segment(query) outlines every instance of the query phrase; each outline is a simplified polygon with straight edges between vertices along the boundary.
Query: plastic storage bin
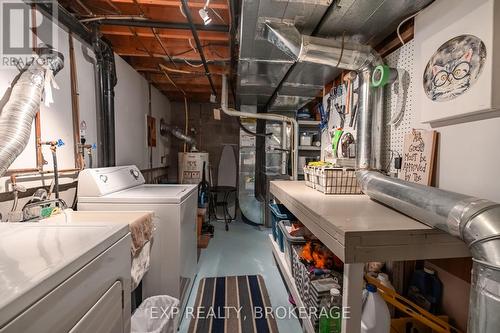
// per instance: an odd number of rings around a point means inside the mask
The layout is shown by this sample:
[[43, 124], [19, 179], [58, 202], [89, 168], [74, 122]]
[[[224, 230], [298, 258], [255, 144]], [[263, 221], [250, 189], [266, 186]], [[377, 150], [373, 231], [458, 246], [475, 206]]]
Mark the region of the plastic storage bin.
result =
[[305, 239], [302, 237], [297, 237], [291, 236], [287, 229], [292, 224], [288, 221], [279, 221], [278, 226], [282, 235], [284, 250], [285, 258], [288, 265], [293, 275], [292, 255], [293, 257], [292, 246], [297, 245], [302, 245], [306, 243]]
[[177, 316], [179, 305], [179, 300], [173, 297], [164, 295], [150, 297], [143, 301], [139, 307], [132, 316], [131, 321], [131, 333], [177, 333], [178, 320]]
[[271, 218], [272, 216], [272, 227], [273, 239], [278, 242], [278, 227], [277, 225], [279, 221], [284, 220], [295, 221], [297, 220], [293, 214], [282, 204], [269, 204], [270, 209], [272, 213]]

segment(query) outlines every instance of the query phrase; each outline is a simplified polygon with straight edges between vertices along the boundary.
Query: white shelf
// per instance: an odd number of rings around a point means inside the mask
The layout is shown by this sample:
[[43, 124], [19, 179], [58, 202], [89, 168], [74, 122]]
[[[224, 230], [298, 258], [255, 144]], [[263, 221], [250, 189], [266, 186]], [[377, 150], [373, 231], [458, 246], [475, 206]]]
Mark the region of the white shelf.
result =
[[[284, 253], [281, 252], [277, 243], [273, 239], [272, 235], [269, 235], [269, 240], [272, 246], [273, 254], [287, 286], [296, 304], [296, 307], [305, 309], [305, 306], [301, 299], [290, 270], [286, 261]], [[315, 331], [311, 321], [305, 318], [301, 318], [304, 332], [311, 333], [315, 333]]]
[[445, 258], [468, 257], [470, 253], [466, 245], [460, 240], [444, 232], [425, 225], [371, 199], [365, 195], [326, 195], [305, 185], [304, 181], [271, 181], [270, 192], [282, 203], [314, 234], [345, 263], [361, 263], [373, 261], [388, 261], [434, 259]]
[[314, 120], [297, 120], [297, 121], [299, 125], [308, 126], [318, 126], [320, 125], [320, 121]]
[[298, 150], [309, 151], [320, 151], [321, 149], [321, 147], [313, 146], [299, 146]]

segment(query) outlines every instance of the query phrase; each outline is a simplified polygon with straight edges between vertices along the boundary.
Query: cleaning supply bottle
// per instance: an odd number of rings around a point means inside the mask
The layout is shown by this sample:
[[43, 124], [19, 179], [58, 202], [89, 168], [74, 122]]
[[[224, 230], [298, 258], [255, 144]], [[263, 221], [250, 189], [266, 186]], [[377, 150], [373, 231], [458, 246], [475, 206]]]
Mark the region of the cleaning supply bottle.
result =
[[205, 168], [206, 170], [206, 163], [204, 160], [203, 164], [202, 175], [202, 179], [200, 183], [198, 185], [198, 207], [201, 208], [205, 208], [208, 203], [210, 186], [206, 179]]
[[320, 304], [319, 333], [341, 333], [341, 326], [342, 304], [342, 296], [340, 290], [336, 288], [332, 288], [330, 291], [330, 298], [326, 304]]
[[390, 333], [390, 315], [388, 307], [386, 303], [378, 292], [376, 286], [367, 283], [366, 288], [368, 293], [365, 301], [363, 305], [361, 320], [361, 333]]
[[424, 267], [423, 270], [415, 270], [411, 279], [408, 292], [408, 298], [415, 303], [426, 310], [434, 314], [438, 313], [441, 301], [443, 289], [442, 284], [435, 271], [428, 267]]

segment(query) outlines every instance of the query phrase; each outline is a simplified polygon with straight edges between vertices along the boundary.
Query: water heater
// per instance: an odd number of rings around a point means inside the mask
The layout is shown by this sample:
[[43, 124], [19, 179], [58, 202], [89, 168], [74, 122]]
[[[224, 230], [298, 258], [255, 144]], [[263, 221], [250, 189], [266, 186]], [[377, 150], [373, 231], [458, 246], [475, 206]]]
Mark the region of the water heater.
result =
[[180, 184], [197, 184], [201, 182], [202, 178], [203, 165], [205, 161], [205, 173], [208, 181], [209, 173], [208, 174], [209, 166], [209, 154], [200, 152], [185, 152], [187, 153], [179, 152], [178, 155], [178, 180]]

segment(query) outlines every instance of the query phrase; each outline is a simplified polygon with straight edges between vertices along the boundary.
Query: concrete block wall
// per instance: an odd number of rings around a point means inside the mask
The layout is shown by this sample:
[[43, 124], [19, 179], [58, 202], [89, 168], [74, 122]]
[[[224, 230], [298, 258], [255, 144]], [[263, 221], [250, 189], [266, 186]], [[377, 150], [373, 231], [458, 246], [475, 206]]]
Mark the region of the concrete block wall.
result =
[[[193, 127], [196, 132], [197, 148], [201, 151], [209, 153], [210, 164], [215, 183], [216, 181], [219, 161], [224, 144], [231, 144], [234, 148], [237, 160], [238, 160], [239, 126], [236, 118], [221, 113], [221, 120], [215, 120], [213, 114], [213, 105], [209, 103], [188, 103], [189, 114], [188, 119], [190, 131]], [[183, 142], [175, 138], [171, 138], [171, 150], [169, 168], [169, 180], [173, 181], [177, 181], [178, 163], [178, 152], [182, 152], [184, 147]], [[178, 127], [184, 130], [185, 126], [185, 108], [183, 102], [171, 102], [171, 125]]]

